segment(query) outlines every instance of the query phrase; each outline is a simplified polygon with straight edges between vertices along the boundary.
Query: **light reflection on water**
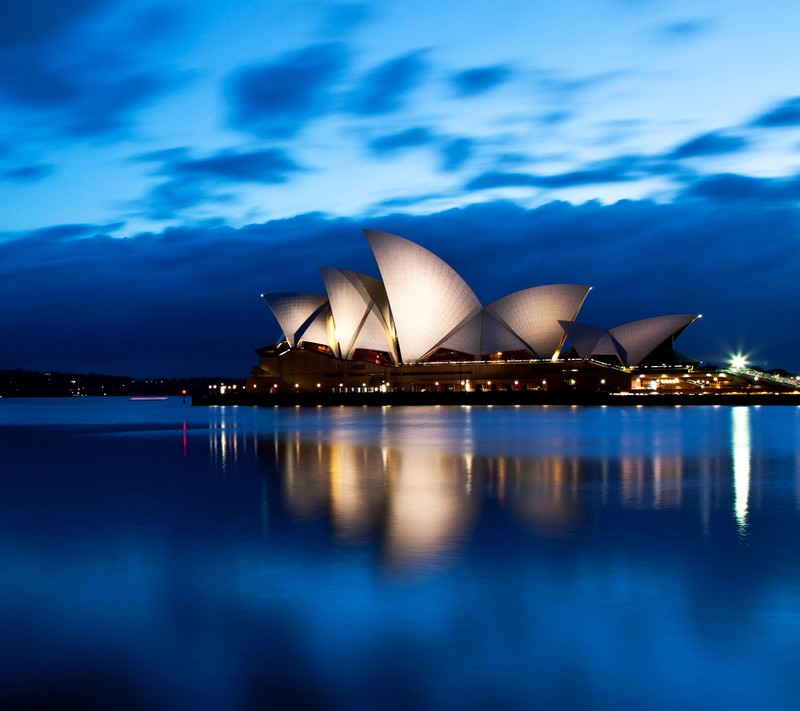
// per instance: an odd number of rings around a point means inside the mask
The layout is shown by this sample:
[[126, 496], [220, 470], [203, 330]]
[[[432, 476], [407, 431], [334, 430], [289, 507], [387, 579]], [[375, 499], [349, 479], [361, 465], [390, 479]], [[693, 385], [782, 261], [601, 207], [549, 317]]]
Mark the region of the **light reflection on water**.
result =
[[190, 408], [176, 402], [0, 402], [3, 475], [0, 479], [0, 706], [55, 703], [65, 698], [90, 706], [227, 708], [487, 708], [551, 709], [793, 708], [800, 692], [800, 410], [793, 408], [350, 408], [308, 409]]
[[746, 534], [750, 482], [751, 437], [749, 417], [750, 413], [748, 408], [739, 407], [731, 409], [732, 419], [731, 439], [732, 447], [735, 505], [734, 503], [735, 514], [741, 535]]
[[[408, 562], [437, 556], [463, 540], [477, 519], [477, 510], [485, 499], [497, 503], [508, 514], [542, 535], [568, 535], [581, 525], [588, 504], [615, 505], [632, 509], [686, 509], [696, 512], [707, 537], [711, 509], [729, 495], [735, 522], [742, 536], [746, 533], [751, 469], [750, 409], [730, 408], [714, 412], [720, 432], [701, 431], [710, 451], [700, 457], [680, 428], [649, 431], [647, 423], [639, 430], [624, 411], [608, 435], [620, 437], [611, 442], [604, 437], [586, 439], [584, 433], [567, 429], [576, 422], [572, 413], [558, 426], [563, 428], [557, 437], [548, 434], [546, 447], [559, 454], [535, 454], [544, 448], [534, 433], [516, 441], [502, 437], [509, 432], [503, 425], [493, 447], [482, 444], [484, 450], [516, 448], [520, 454], [475, 454], [476, 438], [469, 409], [455, 419], [400, 410], [390, 422], [382, 411], [375, 444], [369, 444], [352, 411], [336, 412], [327, 420], [328, 428], [308, 434], [300, 429], [282, 436], [274, 431], [270, 454], [260, 456], [277, 472], [282, 484], [282, 503], [296, 519], [327, 515], [335, 535], [350, 540], [380, 528], [386, 551]], [[233, 437], [226, 449], [236, 448], [236, 435], [217, 434], [220, 441]], [[722, 441], [726, 427], [724, 416], [730, 417], [729, 442]], [[586, 456], [592, 450], [600, 456]]]

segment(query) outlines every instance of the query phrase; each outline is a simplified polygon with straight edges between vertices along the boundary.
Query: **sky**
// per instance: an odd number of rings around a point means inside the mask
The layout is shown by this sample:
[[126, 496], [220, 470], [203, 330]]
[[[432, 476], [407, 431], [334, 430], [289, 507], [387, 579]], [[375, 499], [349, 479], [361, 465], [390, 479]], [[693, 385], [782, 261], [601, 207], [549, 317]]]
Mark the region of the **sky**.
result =
[[800, 74], [797, 70], [800, 6], [795, 0], [521, 0], [409, 2], [257, 1], [29, 0], [0, 7], [0, 367], [151, 376], [245, 376], [257, 361], [254, 350], [277, 340], [281, 332], [260, 293], [281, 291], [324, 292], [319, 266], [341, 267], [380, 276], [361, 229], [380, 229], [407, 237], [439, 255], [464, 277], [484, 304], [519, 289], [550, 283], [579, 283], [594, 286], [577, 320], [608, 328], [641, 318], [674, 313], [704, 314], [677, 341], [678, 350], [719, 365], [740, 351], [758, 366], [800, 371]]

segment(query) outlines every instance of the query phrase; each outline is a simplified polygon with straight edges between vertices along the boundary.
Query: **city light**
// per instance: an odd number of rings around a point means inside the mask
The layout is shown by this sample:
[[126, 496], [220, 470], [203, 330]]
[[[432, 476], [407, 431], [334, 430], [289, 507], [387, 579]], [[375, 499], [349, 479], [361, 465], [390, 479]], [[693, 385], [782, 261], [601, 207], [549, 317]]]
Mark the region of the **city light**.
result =
[[731, 357], [730, 364], [733, 369], [742, 369], [746, 367], [747, 363], [746, 356], [739, 354], [737, 354]]

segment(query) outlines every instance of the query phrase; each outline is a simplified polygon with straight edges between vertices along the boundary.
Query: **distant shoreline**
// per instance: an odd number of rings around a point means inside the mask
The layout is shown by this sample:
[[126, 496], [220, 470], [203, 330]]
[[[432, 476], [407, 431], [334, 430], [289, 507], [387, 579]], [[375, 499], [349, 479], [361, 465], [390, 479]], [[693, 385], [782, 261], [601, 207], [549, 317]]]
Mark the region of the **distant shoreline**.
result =
[[248, 393], [193, 393], [192, 406], [312, 407], [323, 406], [488, 406], [621, 406], [748, 406], [765, 405], [800, 406], [800, 393], [680, 393], [652, 393], [620, 394], [604, 392], [570, 392], [515, 391], [511, 392], [478, 392], [414, 393], [410, 392], [372, 393], [320, 393], [276, 394], [269, 395]]
[[19, 369], [0, 369], [0, 397], [12, 398], [73, 397], [98, 396], [123, 396], [132, 397], [175, 396], [208, 390], [210, 386], [222, 383], [244, 387], [246, 380], [235, 378], [205, 377], [196, 376], [186, 377], [143, 378], [131, 376], [53, 371], [31, 371]]

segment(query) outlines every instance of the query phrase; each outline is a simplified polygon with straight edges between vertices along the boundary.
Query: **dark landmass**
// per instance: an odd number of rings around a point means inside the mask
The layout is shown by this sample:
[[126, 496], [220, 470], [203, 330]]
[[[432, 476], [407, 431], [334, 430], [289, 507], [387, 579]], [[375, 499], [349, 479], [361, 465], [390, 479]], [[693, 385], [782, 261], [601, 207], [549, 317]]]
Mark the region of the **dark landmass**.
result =
[[159, 396], [182, 395], [184, 390], [189, 396], [208, 391], [211, 386], [222, 384], [244, 388], [245, 379], [203, 377], [147, 379], [112, 375], [30, 371], [18, 370], [0, 370], [0, 397], [70, 397], [93, 396]]

